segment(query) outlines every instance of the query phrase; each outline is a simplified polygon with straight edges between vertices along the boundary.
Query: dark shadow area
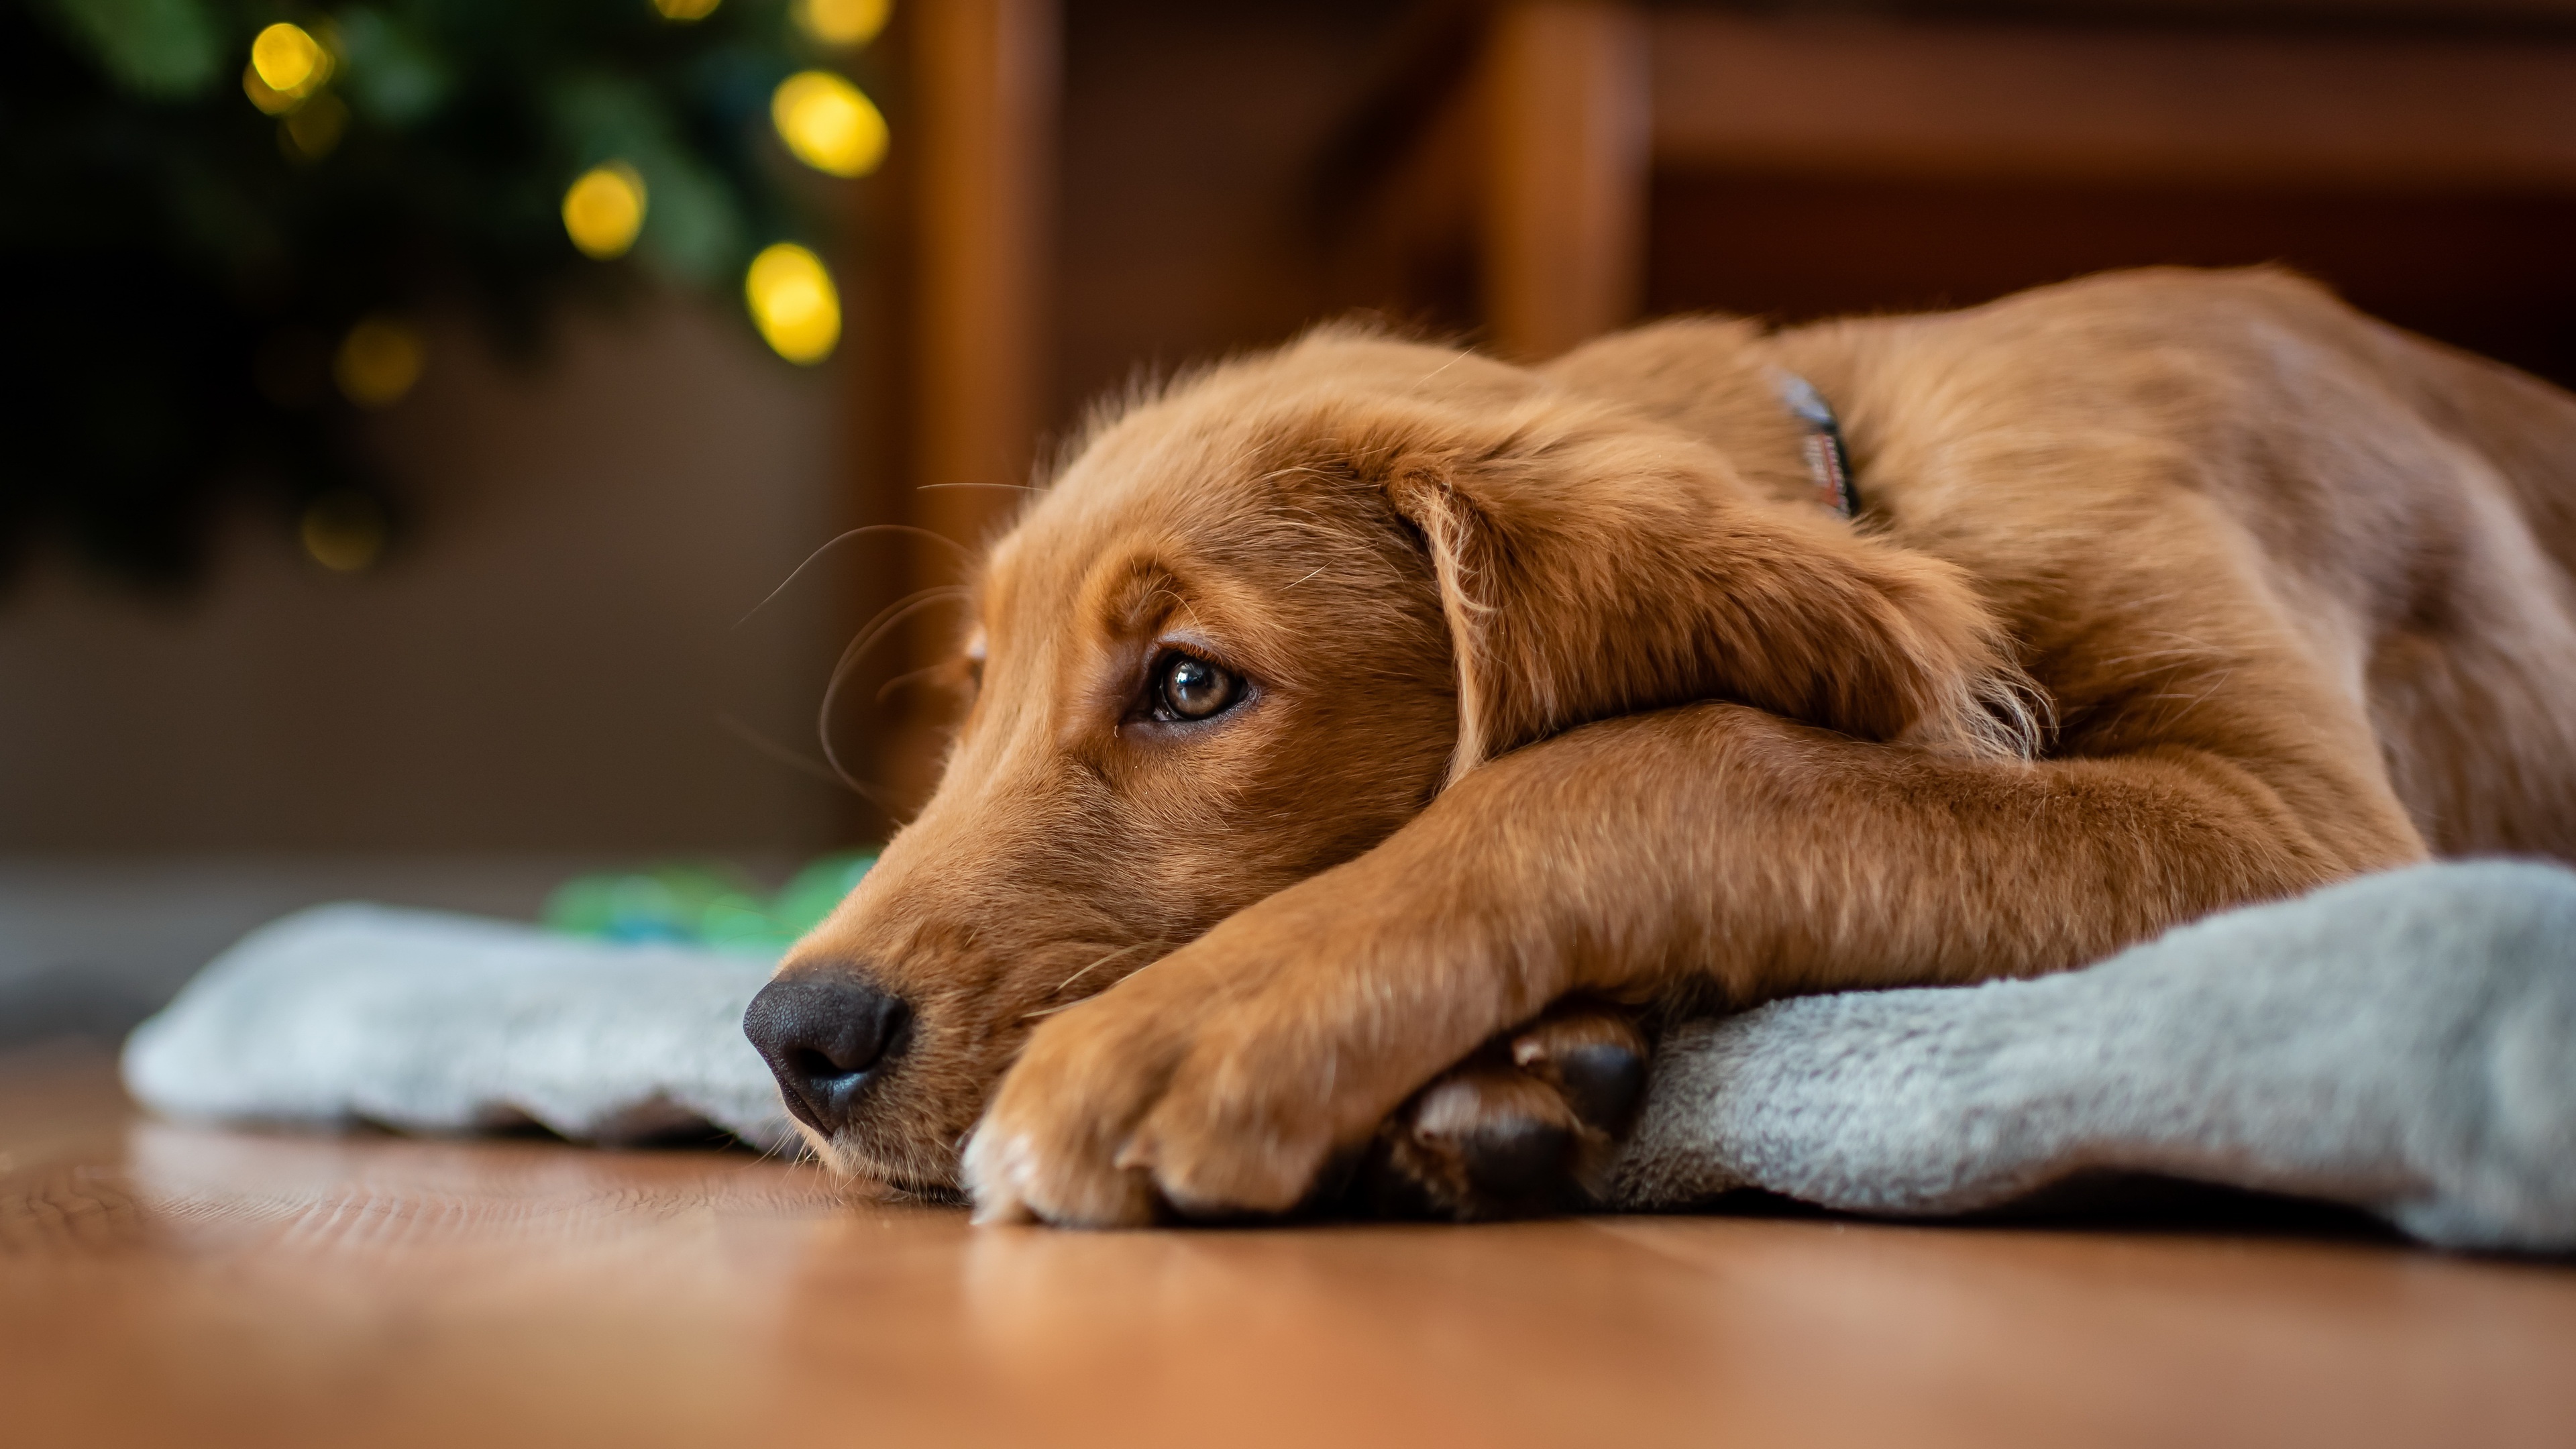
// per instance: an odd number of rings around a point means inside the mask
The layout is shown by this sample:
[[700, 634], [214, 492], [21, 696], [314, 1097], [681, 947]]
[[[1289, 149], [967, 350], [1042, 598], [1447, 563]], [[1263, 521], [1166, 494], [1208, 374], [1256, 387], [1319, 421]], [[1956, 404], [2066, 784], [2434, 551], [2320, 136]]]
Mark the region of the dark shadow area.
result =
[[1797, 322], [1834, 315], [1974, 305], [2028, 287], [2119, 267], [2283, 265], [2310, 274], [2375, 316], [2565, 383], [2576, 380], [2576, 276], [2565, 264], [2568, 237], [2576, 236], [2576, 198], [2534, 196], [2377, 196], [2134, 188], [1882, 183], [1817, 179], [1677, 175], [1659, 178], [1652, 194], [1648, 312], [1718, 310]]

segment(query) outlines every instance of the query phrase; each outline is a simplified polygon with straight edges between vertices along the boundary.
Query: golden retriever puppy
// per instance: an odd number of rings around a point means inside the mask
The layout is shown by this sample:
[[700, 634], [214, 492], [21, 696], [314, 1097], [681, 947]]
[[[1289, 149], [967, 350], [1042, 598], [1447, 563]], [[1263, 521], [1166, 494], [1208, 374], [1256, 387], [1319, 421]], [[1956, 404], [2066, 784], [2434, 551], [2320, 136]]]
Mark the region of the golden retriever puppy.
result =
[[[1344, 1190], [1357, 1162], [1390, 1200], [1461, 1214], [1573, 1200], [1635, 1094], [1642, 1008], [1728, 1009], [1786, 993], [1973, 980], [2070, 968], [2200, 914], [2451, 851], [2570, 852], [2576, 825], [2576, 400], [2530, 378], [2378, 325], [2287, 275], [2166, 271], [2105, 276], [1948, 314], [1847, 321], [1771, 333], [1736, 319], [1671, 321], [1598, 341], [1537, 369], [1342, 327], [1206, 372], [1107, 414], [982, 564], [961, 668], [975, 692], [936, 794], [843, 906], [794, 950], [747, 1020], [819, 1153], [842, 1169], [972, 1199], [985, 1218], [1099, 1225], [1285, 1211]], [[1817, 396], [1838, 415], [1852, 471], [1840, 462]]]

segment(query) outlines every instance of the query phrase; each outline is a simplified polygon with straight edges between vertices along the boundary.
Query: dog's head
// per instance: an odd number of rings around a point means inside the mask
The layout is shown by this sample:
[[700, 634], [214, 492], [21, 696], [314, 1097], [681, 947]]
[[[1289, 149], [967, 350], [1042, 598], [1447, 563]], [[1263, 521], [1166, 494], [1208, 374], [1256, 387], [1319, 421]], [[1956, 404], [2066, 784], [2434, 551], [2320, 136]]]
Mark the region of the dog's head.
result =
[[1371, 849], [1481, 760], [1597, 718], [1698, 700], [1732, 699], [1864, 738], [1984, 751], [2012, 745], [1995, 712], [2012, 676], [1989, 617], [1953, 569], [1864, 539], [1809, 505], [1774, 500], [1706, 442], [1564, 389], [1544, 375], [1456, 351], [1329, 329], [1281, 351], [1214, 370], [1107, 418], [984, 560], [960, 663], [974, 694], [936, 793], [845, 903], [792, 952], [748, 1022], [810, 1138], [834, 1165], [922, 1189], [953, 1188], [961, 1142], [1026, 1036], [1050, 1013], [1102, 991], [1265, 895]]

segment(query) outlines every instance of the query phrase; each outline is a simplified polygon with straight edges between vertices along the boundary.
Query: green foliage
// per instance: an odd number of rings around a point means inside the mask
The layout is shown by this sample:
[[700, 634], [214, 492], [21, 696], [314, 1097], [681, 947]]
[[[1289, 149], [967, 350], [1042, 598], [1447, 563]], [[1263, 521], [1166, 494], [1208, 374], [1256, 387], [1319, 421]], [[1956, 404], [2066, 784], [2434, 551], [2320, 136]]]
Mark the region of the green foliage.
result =
[[[332, 6], [265, 0], [0, 0], [0, 399], [0, 423], [13, 439], [0, 470], [0, 573], [49, 535], [131, 578], [172, 582], [189, 576], [209, 511], [226, 493], [268, 497], [296, 515], [317, 496], [377, 486], [349, 444], [355, 406], [332, 383], [332, 351], [361, 317], [414, 315], [430, 302], [466, 298], [511, 345], [534, 344], [551, 300], [569, 293], [608, 300], [648, 279], [732, 297], [757, 246], [811, 232], [798, 204], [802, 179], [765, 123], [770, 90], [792, 70], [822, 61], [788, 25], [786, 0], [727, 0], [696, 23], [666, 21], [647, 0], [394, 0]], [[644, 178], [650, 203], [633, 253], [612, 263], [586, 259], [568, 241], [559, 209], [568, 184], [591, 164], [622, 159]], [[327, 86], [280, 117], [255, 106], [243, 79], [254, 35], [278, 20], [303, 25], [335, 54]]]
[[205, 94], [221, 76], [223, 56], [218, 25], [205, 0], [44, 0], [44, 7], [89, 50], [123, 88], [137, 95], [164, 100], [183, 100]]

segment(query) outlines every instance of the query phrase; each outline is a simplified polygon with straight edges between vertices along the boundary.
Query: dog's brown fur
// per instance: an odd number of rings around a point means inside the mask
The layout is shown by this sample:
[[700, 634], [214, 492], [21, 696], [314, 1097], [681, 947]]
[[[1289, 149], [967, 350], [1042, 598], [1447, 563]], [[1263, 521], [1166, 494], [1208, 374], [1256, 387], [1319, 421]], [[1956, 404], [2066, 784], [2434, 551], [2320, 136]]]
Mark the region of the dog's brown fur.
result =
[[[982, 682], [936, 797], [783, 974], [856, 971], [913, 1004], [912, 1041], [825, 1153], [835, 1164], [923, 1187], [966, 1186], [986, 1215], [1091, 1224], [1290, 1207], [1422, 1086], [1497, 1034], [1571, 996], [1634, 1004], [1694, 992], [1737, 1005], [1784, 993], [2031, 974], [2079, 964], [2198, 914], [2445, 851], [2571, 852], [2576, 831], [2576, 398], [2358, 317], [2315, 287], [2275, 273], [2104, 276], [1957, 313], [1834, 323], [1773, 334], [1733, 320], [1674, 321], [1602, 340], [1536, 370], [1340, 327], [1204, 374], [1107, 417], [984, 564], [974, 635]], [[1770, 368], [1808, 377], [1842, 412], [1868, 508], [1857, 526], [1820, 510]], [[1137, 717], [1151, 661], [1177, 644], [1252, 680], [1248, 702], [1198, 725]]]

